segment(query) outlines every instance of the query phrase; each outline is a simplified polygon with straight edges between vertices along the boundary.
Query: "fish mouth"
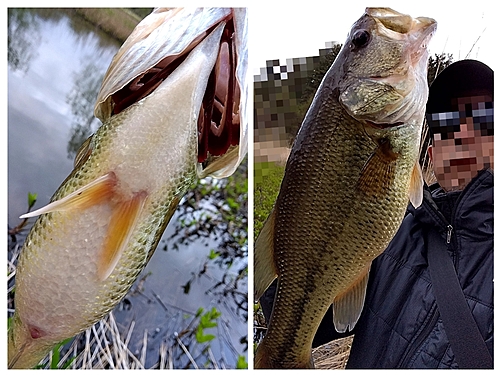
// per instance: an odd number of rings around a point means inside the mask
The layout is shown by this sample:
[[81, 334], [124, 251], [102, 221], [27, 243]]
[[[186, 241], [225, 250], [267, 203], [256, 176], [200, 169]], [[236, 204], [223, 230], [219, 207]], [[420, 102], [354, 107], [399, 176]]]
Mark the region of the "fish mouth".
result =
[[370, 8], [366, 8], [365, 13], [384, 25], [384, 28], [401, 34], [405, 34], [417, 32], [431, 27], [435, 27], [437, 24], [434, 19], [427, 17], [420, 17], [414, 18], [409, 15], [398, 12], [390, 8]]
[[365, 13], [374, 19], [379, 26], [378, 30], [381, 34], [395, 40], [408, 40], [408, 51], [404, 55], [400, 69], [391, 70], [373, 78], [381, 80], [395, 73], [406, 74], [407, 65], [406, 61], [411, 63], [412, 66], [417, 66], [425, 55], [427, 57], [427, 46], [431, 39], [437, 28], [437, 23], [434, 19], [427, 17], [420, 17], [414, 18], [408, 15], [400, 13], [389, 8], [366, 8]]
[[[414, 41], [411, 43], [411, 47], [409, 51], [411, 61], [414, 66], [416, 65], [421, 61], [423, 56], [427, 56], [427, 47], [431, 39], [437, 28], [437, 23], [434, 19], [425, 17], [419, 17], [414, 19], [411, 27], [409, 33], [409, 38]], [[427, 61], [424, 62], [427, 64]]]
[[364, 77], [357, 77], [364, 83], [359, 86], [371, 87], [373, 91], [367, 104], [373, 103], [386, 95], [391, 98], [383, 108], [376, 112], [367, 113], [363, 116], [357, 116], [357, 118], [363, 117], [370, 128], [379, 129], [387, 129], [396, 127], [403, 124], [412, 113], [412, 103], [419, 103], [427, 98], [419, 94], [419, 87], [423, 93], [424, 80], [426, 85], [426, 70], [428, 52], [427, 47], [437, 27], [436, 21], [431, 18], [421, 17], [415, 18], [395, 11], [389, 8], [367, 8], [365, 13], [373, 19], [376, 24], [377, 33], [397, 43], [402, 44], [401, 55], [399, 59], [394, 59], [394, 63], [390, 64], [385, 68]]
[[224, 155], [231, 146], [239, 145], [240, 137], [240, 85], [236, 78], [237, 60], [235, 42], [235, 29], [233, 19], [233, 11], [228, 16], [209, 28], [203, 33], [194, 39], [180, 54], [167, 56], [119, 90], [111, 95], [113, 103], [113, 110], [111, 115], [116, 115], [149, 95], [173, 72], [183, 63], [191, 51], [198, 45], [217, 27], [222, 23], [225, 24], [220, 41], [217, 59], [209, 77], [198, 116], [198, 163], [204, 162], [210, 156], [217, 156]]
[[239, 110], [241, 91], [236, 79], [236, 67], [237, 63], [234, 40], [234, 24], [231, 18], [227, 23], [222, 35], [218, 57], [209, 79], [198, 118], [198, 162], [203, 163], [209, 155], [218, 156], [225, 154], [230, 147], [239, 144], [240, 117]]

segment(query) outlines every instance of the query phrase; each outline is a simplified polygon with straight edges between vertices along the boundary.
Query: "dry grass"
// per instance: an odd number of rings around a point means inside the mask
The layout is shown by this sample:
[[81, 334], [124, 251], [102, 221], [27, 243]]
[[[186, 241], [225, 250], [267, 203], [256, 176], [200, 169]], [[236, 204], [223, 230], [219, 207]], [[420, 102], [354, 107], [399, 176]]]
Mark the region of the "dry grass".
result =
[[188, 347], [192, 348], [193, 344], [190, 339], [177, 335], [171, 340], [164, 340], [158, 349], [156, 363], [152, 366], [146, 368], [146, 354], [148, 350], [148, 331], [143, 332], [142, 348], [139, 353], [133, 353], [129, 347], [135, 324], [131, 325], [124, 333], [115, 320], [112, 312], [103, 319], [76, 337], [69, 346], [64, 348], [61, 352], [57, 366], [51, 364], [54, 353], [53, 351], [40, 363], [40, 368], [97, 369], [170, 369], [179, 368], [179, 361], [175, 362], [173, 358], [183, 357], [186, 364], [183, 368], [197, 369], [201, 368], [218, 369], [225, 368], [224, 363], [218, 363], [210, 348], [207, 349], [208, 353], [201, 362], [199, 356], [191, 352]]
[[[146, 354], [148, 347], [148, 332], [144, 331], [141, 351], [138, 355], [133, 353], [128, 346], [134, 328], [133, 324], [125, 334], [122, 333], [111, 312], [108, 316], [87, 330], [75, 339], [69, 348], [61, 358], [57, 367], [62, 368], [70, 359], [74, 358], [68, 369], [146, 369]], [[174, 345], [169, 345], [165, 340], [158, 349], [158, 361], [149, 369], [175, 369], [174, 359], [178, 354], [179, 347], [189, 360], [189, 367], [196, 369], [200, 367], [181, 338], [176, 336]], [[219, 369], [220, 367], [213, 355], [209, 355], [211, 364], [204, 363], [202, 367], [207, 368]], [[44, 362], [44, 368], [50, 368], [53, 352]]]
[[[79, 349], [80, 340], [75, 339], [66, 354], [62, 357], [58, 367], [62, 366], [71, 358], [75, 358], [69, 368], [74, 369], [144, 369], [144, 356], [136, 357], [128, 348], [128, 343], [133, 330], [133, 325], [124, 339], [121, 335], [112, 313], [81, 335], [84, 341], [84, 350]], [[145, 353], [147, 346], [147, 335], [145, 335], [142, 353]], [[49, 364], [51, 358], [52, 352], [49, 358]]]
[[345, 338], [334, 340], [314, 349], [312, 353], [316, 370], [317, 369], [345, 369], [346, 364], [349, 357], [351, 347], [354, 335]]
[[[52, 363], [53, 351], [40, 363], [39, 368], [97, 369], [146, 369], [146, 353], [150, 358], [152, 354], [148, 349], [148, 331], [140, 332], [143, 338], [140, 352], [134, 352], [128, 347], [134, 331], [135, 322], [133, 321], [130, 326], [125, 328], [117, 323], [112, 312], [93, 326], [77, 336], [71, 343], [63, 346], [57, 366]], [[183, 363], [182, 368], [199, 369], [197, 368], [220, 369], [226, 368], [224, 361], [218, 361], [213, 354], [210, 346], [198, 345], [195, 339], [195, 329], [198, 318], [184, 319], [185, 314], [180, 312], [172, 318], [171, 324], [178, 328], [179, 334], [175, 332], [165, 337], [154, 354], [157, 359], [155, 364], [147, 368], [152, 369], [170, 369], [179, 368], [179, 363]], [[13, 279], [16, 273], [16, 265], [21, 246], [17, 244], [9, 251], [8, 268], [8, 310], [9, 316], [14, 313], [13, 298]], [[226, 340], [230, 340], [222, 329], [219, 333]]]

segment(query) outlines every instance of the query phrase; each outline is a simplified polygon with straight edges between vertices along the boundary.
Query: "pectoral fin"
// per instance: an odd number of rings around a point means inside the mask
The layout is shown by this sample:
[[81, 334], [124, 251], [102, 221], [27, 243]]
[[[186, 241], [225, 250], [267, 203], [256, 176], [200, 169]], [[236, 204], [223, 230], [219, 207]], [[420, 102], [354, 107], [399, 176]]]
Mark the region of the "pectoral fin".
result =
[[254, 297], [255, 301], [258, 301], [267, 288], [278, 275], [277, 268], [274, 261], [274, 247], [273, 243], [274, 235], [275, 213], [274, 208], [273, 210], [267, 219], [255, 243], [254, 266]]
[[422, 204], [423, 198], [423, 178], [421, 169], [418, 159], [412, 171], [410, 182], [409, 197], [411, 203], [416, 209]]
[[341, 333], [346, 332], [346, 330], [352, 331], [361, 314], [363, 308], [371, 263], [363, 270], [353, 284], [342, 293], [336, 296], [333, 301], [333, 317], [335, 329]]
[[386, 193], [395, 177], [395, 163], [399, 155], [393, 151], [389, 140], [385, 139], [381, 139], [378, 146], [362, 168], [356, 189], [363, 191], [366, 195], [382, 196]]
[[84, 209], [108, 200], [112, 197], [116, 183], [116, 178], [115, 173], [112, 172], [100, 177], [72, 193], [58, 200], [54, 201], [39, 209], [20, 216], [21, 219], [33, 217], [43, 214], [56, 211], [64, 211], [74, 209]]
[[114, 269], [125, 249], [136, 226], [147, 197], [147, 193], [143, 192], [135, 193], [133, 198], [129, 200], [117, 203], [114, 205], [108, 229], [108, 233], [98, 261], [98, 276], [101, 281], [107, 279]]

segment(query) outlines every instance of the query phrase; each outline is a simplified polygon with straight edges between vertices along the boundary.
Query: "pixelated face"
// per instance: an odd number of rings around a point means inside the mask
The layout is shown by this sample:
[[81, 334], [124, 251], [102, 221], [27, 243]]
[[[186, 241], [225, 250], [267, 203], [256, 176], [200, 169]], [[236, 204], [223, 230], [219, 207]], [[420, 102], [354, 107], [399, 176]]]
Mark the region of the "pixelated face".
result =
[[429, 154], [433, 163], [434, 172], [441, 187], [447, 191], [463, 189], [472, 178], [476, 176], [477, 172], [485, 168], [493, 168], [493, 103], [491, 97], [485, 96], [476, 96], [454, 99], [453, 105], [457, 107], [457, 111], [441, 113], [427, 114], [429, 124], [433, 129], [433, 144], [429, 149]]

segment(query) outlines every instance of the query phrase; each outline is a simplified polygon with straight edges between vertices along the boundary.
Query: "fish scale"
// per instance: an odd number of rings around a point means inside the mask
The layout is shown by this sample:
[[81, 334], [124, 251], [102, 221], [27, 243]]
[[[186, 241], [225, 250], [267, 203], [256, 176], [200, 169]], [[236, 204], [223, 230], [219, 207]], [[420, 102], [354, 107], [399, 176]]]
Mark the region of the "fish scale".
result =
[[[420, 204], [423, 184], [418, 163], [419, 142], [427, 93], [427, 83], [414, 78], [426, 75], [426, 53], [420, 51], [434, 29], [435, 21], [428, 19], [414, 19], [385, 8], [367, 8], [364, 16], [353, 26], [349, 38], [354, 38], [357, 30], [369, 30], [372, 43], [363, 50], [348, 39], [320, 86], [300, 129], [287, 162], [284, 176], [274, 209], [256, 241], [255, 258], [256, 296], [257, 300], [274, 278], [279, 277], [272, 314], [266, 334], [256, 351], [255, 368], [312, 368], [311, 347], [316, 331], [328, 308], [334, 301], [334, 321], [336, 329], [340, 331], [353, 328], [361, 312], [371, 261], [384, 250], [398, 229], [410, 198], [415, 205]], [[388, 27], [406, 30], [408, 41], [398, 33], [392, 35]], [[391, 120], [392, 124], [378, 124], [378, 119]], [[391, 79], [391, 75], [402, 77], [403, 81]], [[412, 53], [421, 60], [411, 61]]]
[[[408, 199], [406, 189], [400, 189], [398, 185], [406, 181], [394, 181], [387, 195], [373, 200], [369, 191], [357, 192], [355, 188], [362, 168], [377, 146], [371, 139], [365, 139], [359, 125], [339, 106], [331, 111], [344, 114], [323, 122], [321, 116], [311, 124], [311, 131], [308, 136], [312, 141], [308, 143], [299, 136], [298, 141], [301, 154], [291, 154], [277, 202], [275, 251], [278, 259], [284, 258], [279, 267], [279, 284], [293, 284], [296, 288], [283, 290], [279, 287], [272, 318], [280, 321], [279, 331], [275, 333], [275, 325], [271, 324], [264, 339], [272, 342], [278, 347], [289, 347], [288, 338], [293, 337], [293, 346], [303, 345], [305, 352], [297, 354], [287, 349], [278, 360], [283, 363], [296, 363], [298, 358], [309, 357], [314, 333], [309, 329], [301, 331], [299, 326], [318, 325], [332, 302], [331, 296], [346, 288], [349, 283], [366, 265], [367, 260], [379, 254], [371, 249], [385, 248], [401, 221]], [[398, 168], [408, 173], [414, 165], [415, 151], [401, 162]], [[306, 222], [296, 219], [302, 212], [301, 206], [307, 206], [310, 213]], [[298, 314], [290, 315], [286, 307], [292, 305]], [[310, 287], [301, 288], [302, 280], [309, 280]], [[321, 168], [312, 169], [307, 167], [319, 161]], [[308, 306], [305, 296], [314, 301], [315, 306]], [[346, 173], [345, 164], [358, 173]], [[386, 212], [399, 212], [395, 217], [387, 217]], [[334, 140], [328, 145], [323, 142], [323, 137]], [[323, 154], [330, 154], [328, 162], [324, 163]], [[296, 249], [296, 244], [301, 244], [301, 250], [294, 252], [289, 249]], [[330, 126], [331, 122], [342, 124], [334, 129]], [[283, 299], [287, 301], [283, 309], [279, 308]], [[270, 354], [274, 351], [273, 346], [266, 346]], [[358, 134], [352, 138], [353, 129], [358, 129]], [[296, 156], [302, 159], [300, 163], [294, 163]], [[276, 335], [284, 339], [283, 343], [275, 339]], [[345, 139], [352, 139], [352, 143], [346, 143]], [[340, 142], [345, 146], [339, 151]], [[297, 307], [304, 303], [303, 310]], [[329, 128], [333, 134], [327, 134]], [[314, 293], [320, 293], [317, 299]], [[301, 323], [308, 320], [307, 325]], [[300, 179], [294, 178], [300, 174]]]

